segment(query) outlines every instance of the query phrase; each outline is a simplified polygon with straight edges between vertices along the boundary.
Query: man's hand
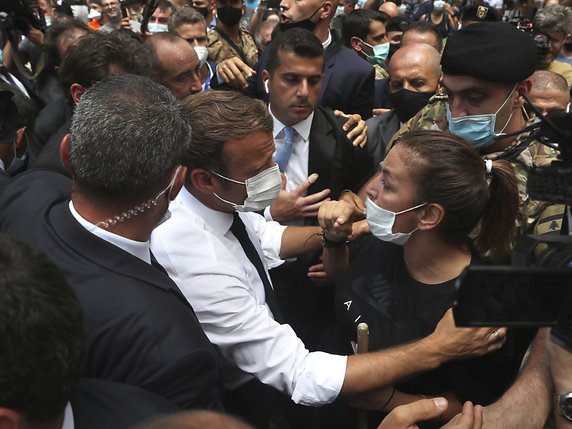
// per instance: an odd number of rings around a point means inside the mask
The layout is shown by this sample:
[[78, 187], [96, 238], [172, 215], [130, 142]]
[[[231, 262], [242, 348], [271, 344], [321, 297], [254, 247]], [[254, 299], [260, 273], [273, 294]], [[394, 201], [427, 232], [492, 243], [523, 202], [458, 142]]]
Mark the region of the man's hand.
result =
[[44, 44], [44, 33], [38, 29], [30, 25], [29, 24], [29, 29], [27, 34], [26, 35], [26, 36], [30, 41], [39, 46], [43, 46]]
[[[421, 400], [397, 407], [383, 420], [378, 429], [419, 429], [417, 422], [438, 418], [447, 408], [448, 404], [445, 398], [440, 397], [438, 398]], [[482, 426], [482, 407], [478, 405], [474, 407], [471, 402], [465, 402], [462, 413], [457, 416], [441, 429], [480, 429]]]
[[121, 19], [121, 28], [129, 30], [133, 30], [130, 22], [130, 18], [126, 17]]
[[354, 147], [359, 147], [363, 148], [367, 142], [367, 127], [366, 123], [359, 114], [355, 114], [349, 115], [343, 112], [338, 110], [334, 110], [334, 114], [338, 117], [344, 117], [349, 119], [343, 126], [343, 130], [346, 131], [351, 130], [347, 135], [348, 140], [352, 143]]
[[314, 217], [318, 215], [318, 211], [324, 202], [329, 200], [328, 196], [331, 190], [327, 189], [317, 193], [305, 196], [304, 195], [308, 189], [317, 180], [318, 176], [316, 173], [309, 175], [308, 179], [303, 182], [296, 188], [288, 193], [285, 189], [287, 178], [283, 175], [282, 189], [279, 194], [270, 207], [270, 212], [272, 219], [278, 222], [287, 222], [295, 219], [299, 219], [305, 217]]
[[355, 207], [359, 211], [363, 214], [365, 213], [365, 206], [364, 202], [360, 196], [351, 191], [346, 190], [339, 196], [339, 201], [343, 201]]
[[380, 108], [376, 108], [372, 110], [372, 115], [375, 116], [379, 116], [392, 110], [390, 109]]
[[218, 65], [218, 72], [226, 84], [235, 89], [241, 90], [248, 86], [247, 79], [257, 73], [253, 69], [246, 64], [238, 57], [234, 57], [221, 61]]
[[449, 309], [438, 324], [434, 332], [428, 337], [434, 340], [439, 353], [444, 358], [443, 362], [459, 359], [485, 355], [502, 347], [506, 339], [506, 328], [457, 328], [454, 321], [452, 309]]
[[358, 209], [354, 206], [349, 204], [344, 201], [330, 201], [324, 203], [320, 208], [318, 215], [318, 221], [323, 230], [324, 236], [327, 239], [335, 241], [346, 241], [352, 232], [352, 227], [354, 220], [363, 217], [363, 212]]
[[456, 416], [447, 424], [440, 429], [481, 429], [483, 424], [483, 410], [482, 406], [478, 405], [473, 406], [473, 404], [469, 401], [464, 404], [461, 415], [460, 413]]
[[[329, 280], [325, 271], [324, 264], [320, 263], [309, 267], [308, 272], [308, 276], [311, 282], [319, 286], [328, 286], [332, 285], [332, 281]], [[320, 261], [322, 258], [320, 255]]]
[[348, 236], [348, 240], [350, 241], [354, 241], [361, 237], [370, 233], [371, 232], [369, 226], [366, 219], [364, 219], [353, 223], [352, 228], [352, 233]]

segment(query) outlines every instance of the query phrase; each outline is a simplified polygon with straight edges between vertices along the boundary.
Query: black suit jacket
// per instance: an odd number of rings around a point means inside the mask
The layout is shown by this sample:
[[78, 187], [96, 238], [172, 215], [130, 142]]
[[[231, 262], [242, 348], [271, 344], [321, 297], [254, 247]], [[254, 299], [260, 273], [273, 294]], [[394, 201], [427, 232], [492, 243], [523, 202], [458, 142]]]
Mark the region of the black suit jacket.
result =
[[392, 110], [381, 115], [371, 118], [366, 121], [368, 127], [367, 138], [367, 148], [372, 162], [372, 166], [374, 170], [378, 168], [380, 163], [385, 157], [385, 151], [393, 135], [400, 129], [401, 125], [399, 120], [394, 110]]
[[59, 174], [41, 170], [33, 170], [20, 175], [11, 182], [0, 196], [0, 230], [30, 244], [47, 255], [58, 267], [76, 294], [81, 304], [86, 325], [86, 357], [85, 376], [137, 386], [164, 397], [185, 408], [220, 409], [219, 386], [219, 359], [216, 351], [203, 332], [192, 309], [175, 284], [162, 270], [143, 261], [88, 232], [75, 219], [68, 208], [71, 180]]
[[145, 422], [161, 415], [178, 412], [180, 408], [164, 398], [137, 387], [103, 380], [84, 378], [80, 382], [70, 401], [72, 407], [75, 429], [125, 429]]
[[[30, 136], [30, 140], [27, 152], [30, 158], [30, 164], [33, 168], [37, 158], [50, 139], [64, 124], [68, 124], [68, 131], [71, 123], [73, 108], [67, 100], [59, 100], [43, 108], [39, 113]], [[58, 155], [59, 153], [59, 144], [58, 146]]]
[[[350, 114], [357, 113], [364, 119], [371, 117], [374, 106], [374, 91], [375, 71], [372, 65], [363, 59], [353, 50], [346, 47], [339, 43], [333, 43], [325, 50], [325, 62], [322, 86], [319, 102], [321, 106], [333, 109], [338, 109]], [[255, 67], [256, 74], [248, 79], [248, 87], [245, 92], [249, 96], [268, 101], [268, 95], [264, 87], [262, 76], [262, 71], [266, 68], [267, 56], [267, 49], [261, 56], [258, 63]]]
[[[330, 197], [337, 200], [342, 191], [349, 189], [357, 193], [361, 186], [370, 178], [372, 173], [366, 149], [356, 148], [349, 142], [342, 128], [347, 119], [334, 116], [331, 110], [318, 106], [315, 110], [309, 137], [308, 174], [319, 173], [317, 181], [309, 187], [308, 194], [319, 192], [328, 187], [331, 191]], [[307, 218], [307, 223], [316, 224], [316, 219]]]

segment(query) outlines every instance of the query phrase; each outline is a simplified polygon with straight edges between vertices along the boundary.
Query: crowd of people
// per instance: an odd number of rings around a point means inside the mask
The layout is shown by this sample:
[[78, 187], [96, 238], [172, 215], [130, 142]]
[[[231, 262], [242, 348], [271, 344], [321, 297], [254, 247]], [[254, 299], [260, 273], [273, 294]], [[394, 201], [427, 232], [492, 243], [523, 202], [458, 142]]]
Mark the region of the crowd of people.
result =
[[453, 314], [459, 279], [467, 266], [509, 264], [517, 240], [524, 235], [568, 235], [571, 212], [567, 205], [535, 200], [526, 191], [530, 170], [559, 159], [559, 145], [544, 145], [531, 130], [544, 115], [570, 113], [572, 74], [572, 4], [569, 0], [519, 1], [445, 0], [260, 0], [255, 4], [241, 0], [9, 0], [0, 7], [0, 428], [28, 429], [354, 428], [539, 429], [572, 427], [572, 355], [544, 328], [458, 327]]

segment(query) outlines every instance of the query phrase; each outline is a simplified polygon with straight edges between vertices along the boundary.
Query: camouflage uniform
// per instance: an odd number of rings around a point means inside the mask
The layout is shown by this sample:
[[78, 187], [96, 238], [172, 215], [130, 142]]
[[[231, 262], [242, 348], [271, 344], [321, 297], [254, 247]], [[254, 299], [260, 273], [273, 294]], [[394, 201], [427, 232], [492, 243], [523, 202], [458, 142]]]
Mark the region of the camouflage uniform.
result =
[[389, 77], [389, 74], [387, 70], [380, 65], [378, 64], [376, 64], [373, 66], [375, 70], [375, 80], [380, 80]]
[[[229, 58], [236, 57], [241, 58], [237, 51], [216, 31], [213, 30], [208, 33], [209, 42], [208, 49], [209, 54], [208, 59], [217, 63]], [[258, 61], [258, 48], [251, 34], [247, 31], [241, 28], [240, 29], [240, 41], [233, 41], [242, 51], [247, 60], [247, 64], [251, 67], [254, 67]]]
[[[532, 167], [546, 166], [556, 158], [557, 152], [543, 145], [537, 141], [532, 141], [516, 158], [509, 160], [514, 169], [517, 178], [520, 198], [520, 212], [517, 220], [518, 234], [542, 234], [559, 231], [561, 229], [564, 210], [564, 205], [551, 205], [545, 202], [530, 199], [526, 187], [528, 172]], [[389, 143], [386, 152], [393, 146], [399, 137], [411, 130], [437, 130], [448, 132], [448, 126], [446, 110], [447, 95], [439, 93], [432, 97], [427, 106], [406, 123], [402, 127], [393, 137]], [[513, 142], [504, 151], [484, 154], [482, 159], [489, 159], [493, 160], [502, 159], [505, 152], [515, 147], [530, 134], [526, 132], [517, 136]], [[535, 115], [530, 114], [526, 126], [531, 125], [535, 120]]]

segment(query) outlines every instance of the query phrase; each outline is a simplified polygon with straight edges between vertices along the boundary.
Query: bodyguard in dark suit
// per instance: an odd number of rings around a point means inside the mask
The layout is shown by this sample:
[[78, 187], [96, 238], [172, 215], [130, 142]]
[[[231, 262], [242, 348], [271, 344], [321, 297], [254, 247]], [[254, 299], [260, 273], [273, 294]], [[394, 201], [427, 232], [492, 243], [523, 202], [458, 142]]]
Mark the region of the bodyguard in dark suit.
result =
[[[317, 225], [316, 215], [320, 205], [328, 198], [338, 199], [344, 190], [358, 190], [370, 176], [371, 169], [365, 150], [353, 147], [342, 130], [343, 119], [336, 118], [330, 110], [316, 106], [323, 78], [323, 48], [316, 36], [306, 30], [295, 28], [279, 34], [267, 50], [268, 54], [267, 68], [263, 73], [263, 78], [268, 81], [270, 96], [269, 108], [274, 120], [274, 136], [276, 147], [274, 158], [287, 180], [284, 189], [270, 207], [265, 210], [265, 217], [290, 225]], [[319, 263], [318, 255], [314, 254], [286, 264], [271, 273], [280, 304], [288, 321], [310, 349], [318, 347], [320, 333], [331, 323], [331, 289], [317, 286], [308, 281], [308, 268]]]
[[167, 89], [146, 78], [124, 74], [110, 77], [87, 90], [76, 108], [70, 134], [62, 143], [62, 158], [71, 171], [73, 181], [59, 174], [42, 170], [32, 170], [21, 175], [7, 187], [1, 198], [0, 229], [43, 250], [62, 272], [80, 300], [86, 323], [85, 347], [86, 353], [85, 376], [137, 386], [161, 396], [184, 408], [219, 409], [218, 369], [219, 365], [217, 353], [204, 334], [191, 307], [179, 290], [153, 258], [148, 243], [151, 232], [164, 216], [170, 200], [176, 196], [184, 180], [185, 169], [180, 167], [180, 160], [190, 140], [190, 128], [178, 102]]

